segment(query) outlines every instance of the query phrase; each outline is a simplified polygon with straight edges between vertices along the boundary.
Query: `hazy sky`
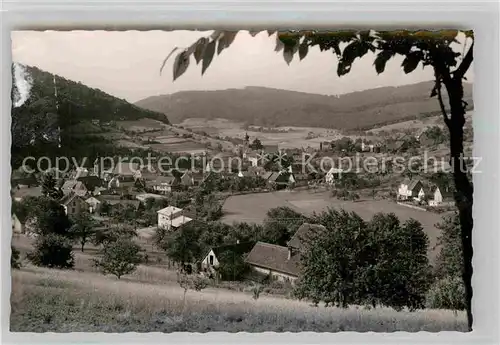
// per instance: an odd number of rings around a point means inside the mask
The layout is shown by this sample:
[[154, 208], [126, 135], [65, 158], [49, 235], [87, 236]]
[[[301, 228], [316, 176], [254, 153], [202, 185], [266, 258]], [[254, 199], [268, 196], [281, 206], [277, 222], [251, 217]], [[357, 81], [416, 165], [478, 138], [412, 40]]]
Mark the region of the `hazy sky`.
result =
[[[318, 48], [311, 49], [307, 57], [300, 63], [297, 55], [288, 67], [281, 53], [274, 52], [275, 39], [264, 32], [252, 38], [247, 32], [240, 32], [230, 48], [215, 57], [205, 75], [201, 77], [201, 66], [196, 66], [194, 60], [186, 73], [177, 82], [172, 82], [172, 57], [160, 77], [159, 71], [162, 61], [175, 46], [187, 47], [198, 38], [208, 33], [189, 31], [128, 31], [118, 32], [96, 31], [46, 32], [18, 31], [12, 33], [12, 47], [13, 61], [34, 66], [101, 90], [132, 102], [154, 95], [172, 93], [183, 90], [198, 90], [240, 88], [247, 86], [261, 86], [324, 94], [339, 94], [377, 87], [409, 84], [433, 79], [431, 68], [423, 69], [419, 66], [412, 74], [405, 75], [400, 67], [403, 58], [397, 57], [390, 60], [384, 73], [377, 76], [373, 66], [374, 55], [370, 53], [355, 62], [352, 71], [347, 75], [340, 78], [336, 75], [337, 59], [332, 52], [320, 52]], [[467, 78], [472, 82], [472, 72], [468, 73]]]

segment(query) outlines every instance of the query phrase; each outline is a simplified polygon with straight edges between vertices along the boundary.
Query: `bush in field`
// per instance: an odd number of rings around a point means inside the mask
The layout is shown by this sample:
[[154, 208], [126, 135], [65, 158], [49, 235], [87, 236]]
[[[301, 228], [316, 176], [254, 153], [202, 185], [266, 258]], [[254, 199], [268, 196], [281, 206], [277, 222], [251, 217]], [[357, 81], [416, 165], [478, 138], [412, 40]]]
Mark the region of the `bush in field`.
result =
[[13, 246], [11, 246], [11, 268], [15, 269], [19, 269], [21, 267], [20, 260], [20, 252]]
[[102, 259], [94, 260], [96, 267], [100, 268], [104, 274], [113, 274], [119, 279], [124, 275], [132, 273], [136, 268], [142, 259], [140, 253], [140, 247], [129, 239], [118, 239], [117, 241], [108, 243], [104, 247]]
[[74, 260], [72, 250], [72, 242], [67, 238], [57, 234], [46, 234], [37, 238], [34, 246], [34, 250], [27, 255], [28, 260], [37, 266], [42, 266], [54, 268], [72, 268], [74, 265]]
[[438, 280], [432, 285], [427, 294], [427, 307], [437, 309], [465, 310], [465, 290], [462, 278], [458, 276], [456, 277], [448, 277]]

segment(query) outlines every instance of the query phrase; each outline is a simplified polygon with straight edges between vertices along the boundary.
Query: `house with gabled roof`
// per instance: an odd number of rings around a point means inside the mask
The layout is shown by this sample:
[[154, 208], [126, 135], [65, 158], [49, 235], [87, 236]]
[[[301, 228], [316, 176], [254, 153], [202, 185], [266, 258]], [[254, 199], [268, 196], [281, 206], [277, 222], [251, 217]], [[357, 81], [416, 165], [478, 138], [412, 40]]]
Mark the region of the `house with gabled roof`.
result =
[[415, 200], [420, 201], [424, 199], [427, 193], [426, 192], [423, 184], [419, 178], [410, 180], [409, 178], [405, 178], [401, 183], [398, 188], [397, 196], [398, 200]]
[[257, 242], [245, 259], [246, 263], [251, 266], [252, 270], [257, 273], [263, 275], [268, 276], [272, 279], [282, 281], [289, 281], [291, 282], [297, 279], [300, 273], [300, 261], [298, 255], [293, 256], [289, 256], [289, 250], [287, 247], [261, 242]]
[[284, 281], [294, 282], [300, 276], [300, 256], [306, 245], [305, 240], [314, 233], [326, 230], [324, 226], [316, 224], [304, 223], [297, 230], [286, 246], [282, 246], [261, 242], [257, 242], [245, 259], [245, 262], [250, 265], [255, 272], [259, 274], [269, 276], [273, 279]]
[[83, 198], [79, 195], [75, 193], [71, 193], [66, 195], [60, 200], [60, 203], [63, 207], [65, 211], [66, 215], [70, 216], [79, 214], [82, 212], [88, 211], [89, 209], [88, 205]]
[[173, 206], [169, 206], [164, 208], [157, 211], [158, 217], [158, 227], [168, 230], [175, 230], [181, 226], [193, 220], [193, 219], [184, 215], [183, 209]]
[[81, 181], [71, 179], [71, 180], [65, 180], [61, 188], [61, 189], [64, 195], [67, 195], [73, 193], [78, 195], [82, 197], [86, 195], [88, 192], [88, 190], [83, 182]]
[[454, 194], [452, 188], [443, 184], [439, 184], [431, 187], [431, 199], [428, 200], [429, 206], [435, 207], [444, 206], [451, 206], [455, 205]]

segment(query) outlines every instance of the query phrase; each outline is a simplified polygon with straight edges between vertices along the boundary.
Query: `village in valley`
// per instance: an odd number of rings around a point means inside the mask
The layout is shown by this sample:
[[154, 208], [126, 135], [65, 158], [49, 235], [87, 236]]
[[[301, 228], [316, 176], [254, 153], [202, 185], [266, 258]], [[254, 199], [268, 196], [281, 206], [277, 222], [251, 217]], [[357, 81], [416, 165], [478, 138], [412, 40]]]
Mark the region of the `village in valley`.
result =
[[[466, 326], [458, 247], [458, 217], [449, 157], [449, 136], [436, 101], [427, 96], [433, 81], [380, 90], [376, 88], [340, 96], [328, 96], [254, 87], [239, 90], [191, 91], [147, 98], [134, 104], [41, 69], [15, 64], [32, 81], [31, 96], [23, 105], [13, 108], [11, 198], [13, 285], [11, 331], [201, 331], [417, 331], [464, 330]], [[469, 101], [464, 128], [464, 155], [471, 157], [473, 139], [471, 89], [467, 83], [466, 97]], [[286, 112], [278, 111], [272, 100], [257, 102], [253, 97], [275, 93], [290, 100]], [[345, 122], [324, 123], [323, 112], [337, 114]], [[292, 118], [295, 112], [310, 112], [310, 126], [304, 126], [304, 115]], [[221, 99], [229, 105], [219, 112]], [[242, 117], [245, 111], [259, 115]], [[476, 163], [469, 158], [468, 170]]]

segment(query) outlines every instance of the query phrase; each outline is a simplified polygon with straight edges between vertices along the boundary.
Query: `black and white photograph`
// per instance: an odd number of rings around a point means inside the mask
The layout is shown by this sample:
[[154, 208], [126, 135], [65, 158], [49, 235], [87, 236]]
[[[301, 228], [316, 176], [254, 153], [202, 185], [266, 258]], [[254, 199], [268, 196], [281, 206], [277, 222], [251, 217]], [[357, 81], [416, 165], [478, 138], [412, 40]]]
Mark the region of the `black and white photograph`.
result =
[[302, 30], [283, 29], [263, 30], [39, 31], [19, 30], [11, 32], [12, 55], [10, 188], [12, 233], [11, 252], [10, 332], [251, 332], [468, 332], [472, 330], [473, 175], [481, 172], [481, 159], [473, 154], [474, 31], [461, 29], [429, 29], [387, 30], [367, 27], [362, 29]]

